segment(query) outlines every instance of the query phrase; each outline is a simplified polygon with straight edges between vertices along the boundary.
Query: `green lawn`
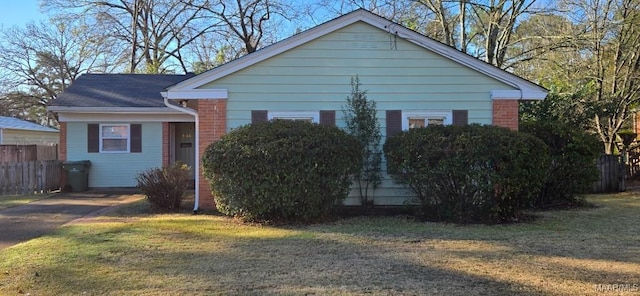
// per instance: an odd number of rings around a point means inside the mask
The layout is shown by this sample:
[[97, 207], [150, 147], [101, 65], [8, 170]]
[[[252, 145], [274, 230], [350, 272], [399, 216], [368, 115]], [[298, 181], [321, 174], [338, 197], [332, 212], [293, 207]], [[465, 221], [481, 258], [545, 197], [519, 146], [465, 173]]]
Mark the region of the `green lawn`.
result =
[[0, 195], [0, 210], [11, 207], [23, 205], [31, 202], [45, 198], [49, 196], [48, 194], [41, 194], [37, 195], [10, 195], [6, 196], [4, 195]]
[[[0, 251], [0, 295], [216, 295], [554, 295], [628, 295], [640, 294], [640, 196], [632, 194], [590, 196], [588, 200], [599, 208], [539, 213], [540, 218], [530, 224], [460, 226], [448, 224], [415, 222], [405, 218], [353, 218], [320, 225], [293, 227], [277, 227], [243, 224], [232, 219], [211, 215], [169, 214], [135, 214], [146, 208], [143, 201], [91, 222], [66, 226], [55, 233]], [[605, 293], [596, 289], [612, 289]]]

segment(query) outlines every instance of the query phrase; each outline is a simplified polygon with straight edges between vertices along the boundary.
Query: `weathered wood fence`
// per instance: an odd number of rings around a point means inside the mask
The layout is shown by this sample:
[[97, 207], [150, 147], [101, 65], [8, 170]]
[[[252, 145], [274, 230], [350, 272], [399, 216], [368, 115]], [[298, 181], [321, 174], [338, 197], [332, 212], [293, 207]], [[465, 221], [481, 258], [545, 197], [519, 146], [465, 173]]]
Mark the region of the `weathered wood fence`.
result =
[[50, 191], [59, 189], [60, 185], [61, 166], [58, 160], [45, 160], [43, 161], [11, 162], [0, 162], [0, 195], [26, 195], [40, 193], [45, 193]]
[[57, 145], [50, 146], [40, 145], [0, 145], [0, 162], [24, 162], [40, 160], [58, 160], [57, 149]]
[[640, 174], [640, 150], [636, 149], [629, 151], [628, 157], [627, 172], [627, 177], [630, 178], [637, 178]]
[[600, 172], [600, 176], [598, 182], [594, 186], [594, 191], [598, 193], [609, 192], [619, 192], [625, 190], [624, 185], [624, 166], [620, 160], [620, 156], [614, 155], [601, 155], [597, 161], [597, 165]]

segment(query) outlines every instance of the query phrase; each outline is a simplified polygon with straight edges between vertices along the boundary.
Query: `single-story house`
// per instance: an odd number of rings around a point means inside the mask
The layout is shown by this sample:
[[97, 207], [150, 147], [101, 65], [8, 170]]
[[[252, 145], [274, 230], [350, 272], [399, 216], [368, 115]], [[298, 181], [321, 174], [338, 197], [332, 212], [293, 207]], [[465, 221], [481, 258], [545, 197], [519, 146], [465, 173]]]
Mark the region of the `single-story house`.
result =
[[59, 131], [56, 129], [20, 119], [12, 117], [0, 116], [0, 145], [56, 145], [59, 141]]
[[[196, 208], [212, 208], [214, 204], [207, 182], [203, 179], [198, 159], [207, 146], [232, 129], [253, 122], [279, 118], [308, 120], [321, 124], [344, 125], [342, 110], [351, 91], [350, 80], [357, 75], [369, 99], [376, 100], [383, 137], [412, 127], [433, 124], [492, 124], [517, 129], [519, 100], [544, 100], [547, 90], [535, 84], [365, 10], [357, 10], [310, 29], [233, 61], [196, 76], [186, 75], [87, 74], [80, 77], [50, 105], [49, 110], [58, 112], [61, 129], [60, 155], [64, 160], [92, 160], [89, 187], [128, 187], [136, 185], [135, 175], [144, 169], [162, 166], [181, 159], [195, 168]], [[383, 182], [373, 195], [375, 204], [402, 204], [409, 194], [385, 175]], [[359, 199], [354, 196], [345, 203], [357, 203]]]

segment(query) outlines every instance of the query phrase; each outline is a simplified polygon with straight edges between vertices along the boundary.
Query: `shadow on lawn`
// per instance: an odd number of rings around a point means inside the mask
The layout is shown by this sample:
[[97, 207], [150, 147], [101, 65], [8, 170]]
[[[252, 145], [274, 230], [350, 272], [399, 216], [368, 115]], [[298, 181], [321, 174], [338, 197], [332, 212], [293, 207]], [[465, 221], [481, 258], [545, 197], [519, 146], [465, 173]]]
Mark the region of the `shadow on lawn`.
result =
[[[94, 287], [88, 291], [63, 291], [69, 293], [81, 293], [86, 292], [90, 294], [119, 293], [130, 289], [142, 291], [163, 291], [168, 294], [274, 295], [279, 294], [305, 295], [312, 294], [323, 295], [327, 294], [422, 295], [533, 295], [537, 294], [535, 283], [525, 288], [510, 282], [457, 272], [431, 265], [428, 261], [417, 263], [398, 256], [393, 250], [372, 246], [321, 238], [295, 238], [222, 240], [202, 237], [198, 250], [186, 245], [183, 250], [172, 250], [145, 242], [136, 243], [128, 238], [136, 233], [121, 233], [125, 228], [115, 229], [93, 238], [91, 245], [115, 243], [118, 247], [93, 255], [94, 268], [80, 274], [72, 262], [68, 262], [67, 254], [60, 254], [59, 261], [50, 268], [38, 269], [36, 282], [46, 286], [49, 280], [63, 287], [75, 287], [77, 281], [83, 281], [83, 287]], [[79, 234], [61, 238], [71, 245], [88, 243], [85, 235]], [[140, 275], [134, 278], [120, 278], [116, 272], [104, 272], [109, 270], [116, 271], [127, 269], [125, 274]], [[74, 254], [73, 248], [66, 251]], [[208, 250], [205, 245], [212, 245]]]
[[[123, 239], [122, 248], [114, 251], [114, 259], [96, 262], [116, 270], [123, 268], [132, 269], [132, 273], [181, 283], [174, 287], [163, 283], [145, 282], [160, 289], [170, 287], [176, 293], [211, 294], [342, 294], [469, 295], [551, 295], [568, 293], [557, 290], [559, 286], [571, 284], [583, 289], [588, 289], [597, 284], [622, 283], [636, 284], [639, 277], [640, 252], [637, 236], [640, 216], [624, 209], [638, 204], [632, 201], [620, 201], [613, 207], [607, 203], [597, 208], [551, 212], [535, 223], [527, 224], [458, 226], [438, 223], [420, 223], [404, 218], [356, 218], [339, 220], [332, 223], [295, 227], [274, 227], [294, 232], [289, 237], [269, 238], [233, 236], [213, 236], [207, 233], [208, 228], [217, 226], [203, 214], [201, 222], [196, 215], [187, 220], [173, 219], [165, 223], [168, 229], [187, 229], [195, 223], [203, 223], [201, 231], [171, 231], [165, 239], [175, 241], [198, 241], [197, 245], [184, 245], [179, 251], [158, 246], [138, 245]], [[83, 275], [99, 292], [114, 291], [100, 273]], [[66, 277], [68, 267], [61, 264], [48, 271]], [[116, 231], [108, 234], [116, 239], [137, 235], [133, 233], [120, 234]], [[83, 242], [88, 238], [80, 236], [63, 238]], [[596, 291], [570, 290], [579, 294], [588, 294]], [[66, 281], [73, 281], [73, 270], [69, 271]], [[100, 244], [102, 239], [99, 235], [92, 244]], [[567, 222], [557, 217], [568, 217]], [[614, 215], [602, 211], [613, 211]]]

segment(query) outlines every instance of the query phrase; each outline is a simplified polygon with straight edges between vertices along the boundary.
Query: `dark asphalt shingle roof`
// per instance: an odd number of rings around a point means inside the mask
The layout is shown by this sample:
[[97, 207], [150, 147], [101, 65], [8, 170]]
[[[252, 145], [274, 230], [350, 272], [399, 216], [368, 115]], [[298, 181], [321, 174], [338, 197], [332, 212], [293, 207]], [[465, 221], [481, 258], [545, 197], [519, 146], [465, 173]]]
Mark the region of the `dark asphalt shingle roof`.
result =
[[163, 98], [160, 93], [170, 86], [194, 76], [193, 74], [180, 75], [158, 74], [84, 74], [79, 77], [62, 93], [48, 104], [51, 106], [74, 107], [164, 107]]

